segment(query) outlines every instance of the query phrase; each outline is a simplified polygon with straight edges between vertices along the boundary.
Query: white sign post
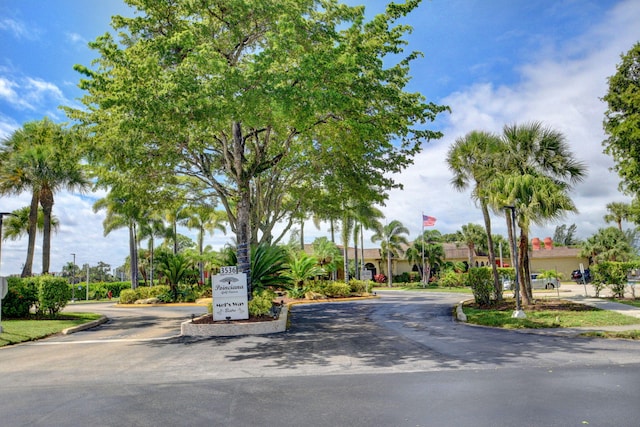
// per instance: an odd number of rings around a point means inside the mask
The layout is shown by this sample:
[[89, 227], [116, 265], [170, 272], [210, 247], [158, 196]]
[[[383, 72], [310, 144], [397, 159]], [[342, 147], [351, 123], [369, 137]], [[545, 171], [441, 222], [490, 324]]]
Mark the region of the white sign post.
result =
[[231, 274], [220, 274], [212, 276], [213, 314], [213, 321], [226, 320], [249, 319], [247, 287], [246, 273], [236, 273], [234, 267], [222, 267], [226, 270], [220, 270]]
[[6, 277], [0, 277], [0, 333], [2, 333], [1, 317], [2, 311], [2, 300], [6, 295], [8, 291], [8, 283]]

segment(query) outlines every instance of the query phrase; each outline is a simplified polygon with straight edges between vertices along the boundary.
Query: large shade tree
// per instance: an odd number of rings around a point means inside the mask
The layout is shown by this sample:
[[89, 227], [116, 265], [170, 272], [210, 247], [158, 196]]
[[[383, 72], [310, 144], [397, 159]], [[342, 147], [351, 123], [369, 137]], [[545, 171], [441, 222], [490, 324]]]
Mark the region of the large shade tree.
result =
[[637, 108], [640, 104], [640, 42], [637, 42], [626, 54], [621, 55], [621, 61], [616, 68], [616, 73], [608, 78], [609, 88], [603, 99], [607, 104], [604, 122], [604, 129], [608, 137], [603, 143], [605, 152], [613, 157], [615, 163], [614, 168], [621, 177], [621, 187], [636, 197], [640, 194], [640, 108]]
[[389, 173], [404, 170], [425, 141], [441, 136], [424, 125], [446, 108], [425, 101], [421, 94], [404, 91], [409, 80], [409, 66], [419, 53], [403, 53], [408, 26], [395, 23], [418, 6], [417, 0], [389, 4], [385, 12], [366, 21], [363, 6], [350, 7], [332, 0], [268, 0], [259, 2], [244, 0], [202, 0], [179, 2], [126, 0], [136, 11], [134, 18], [115, 16], [111, 22], [120, 39], [106, 33], [90, 45], [99, 53], [93, 67], [77, 66], [86, 77], [80, 86], [88, 92], [83, 100], [87, 110], [70, 111], [71, 116], [89, 127], [94, 135], [92, 147], [105, 168], [136, 169], [141, 179], [162, 179], [176, 172], [202, 181], [206, 190], [220, 201], [227, 214], [231, 230], [236, 234], [240, 271], [250, 271], [249, 246], [257, 237], [258, 224], [277, 219], [254, 216], [260, 204], [287, 190], [279, 179], [262, 189], [257, 201], [256, 184], [275, 169], [284, 174], [301, 173], [312, 177], [335, 198], [341, 198], [334, 181], [347, 181], [345, 198], [379, 202], [385, 199], [387, 190], [398, 186]]

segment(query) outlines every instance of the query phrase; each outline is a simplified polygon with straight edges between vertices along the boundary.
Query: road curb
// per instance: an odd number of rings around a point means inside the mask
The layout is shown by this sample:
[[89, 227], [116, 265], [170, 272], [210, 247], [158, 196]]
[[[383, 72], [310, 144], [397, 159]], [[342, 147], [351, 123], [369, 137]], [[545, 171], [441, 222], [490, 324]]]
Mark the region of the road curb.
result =
[[105, 315], [93, 321], [80, 325], [64, 329], [62, 332], [63, 335], [67, 335], [94, 327], [105, 323], [109, 320]]

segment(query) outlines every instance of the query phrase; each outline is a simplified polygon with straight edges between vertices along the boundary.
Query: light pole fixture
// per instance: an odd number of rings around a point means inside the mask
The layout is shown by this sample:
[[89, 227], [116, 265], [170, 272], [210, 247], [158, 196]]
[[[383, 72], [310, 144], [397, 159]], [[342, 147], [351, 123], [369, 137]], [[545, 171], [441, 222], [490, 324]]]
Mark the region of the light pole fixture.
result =
[[511, 228], [513, 238], [512, 241], [512, 246], [513, 260], [515, 272], [515, 284], [516, 308], [511, 317], [514, 318], [526, 318], [526, 314], [524, 312], [521, 308], [520, 297], [520, 281], [518, 263], [518, 255], [516, 241], [516, 231], [517, 233], [515, 222], [516, 224], [515, 206], [504, 206], [505, 210], [507, 210], [507, 214], [508, 216], [510, 211], [511, 218]]
[[71, 253], [72, 257], [73, 255], [72, 274], [72, 280], [71, 278], [72, 286], [72, 302], [76, 301], [75, 300], [75, 271], [76, 259], [76, 255], [75, 253]]

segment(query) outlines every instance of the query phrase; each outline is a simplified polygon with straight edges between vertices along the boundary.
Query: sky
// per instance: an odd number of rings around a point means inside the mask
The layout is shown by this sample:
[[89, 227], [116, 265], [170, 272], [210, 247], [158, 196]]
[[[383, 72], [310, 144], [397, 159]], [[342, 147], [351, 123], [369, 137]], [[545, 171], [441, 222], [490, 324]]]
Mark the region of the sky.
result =
[[[471, 201], [469, 192], [456, 192], [449, 183], [452, 177], [445, 160], [448, 149], [456, 140], [474, 129], [500, 133], [504, 125], [538, 121], [563, 133], [576, 158], [586, 164], [588, 177], [570, 193], [579, 211], [558, 221], [531, 228], [531, 237], [553, 236], [555, 226], [577, 224], [577, 237], [585, 239], [607, 225], [603, 219], [607, 203], [617, 201], [630, 202], [630, 198], [618, 191], [619, 180], [610, 157], [603, 153], [602, 141], [606, 138], [602, 128], [606, 105], [600, 100], [607, 92], [607, 78], [615, 73], [621, 56], [640, 40], [640, 2], [633, 0], [424, 0], [404, 22], [414, 27], [408, 39], [407, 51], [421, 51], [424, 55], [413, 63], [408, 91], [422, 93], [428, 101], [449, 106], [452, 112], [441, 114], [430, 127], [444, 132], [442, 139], [425, 142], [413, 165], [394, 177], [404, 188], [391, 191], [386, 206], [381, 208], [387, 221], [399, 220], [410, 230], [410, 241], [422, 232], [421, 214], [437, 217], [435, 228], [442, 233], [452, 233], [469, 223], [483, 224], [480, 209]], [[80, 106], [79, 74], [72, 69], [74, 64], [89, 65], [96, 56], [87, 43], [110, 30], [111, 15], [130, 13], [122, 0], [0, 0], [0, 138], [5, 138], [28, 121], [50, 118], [57, 122], [68, 122], [59, 105]], [[114, 268], [123, 264], [128, 252], [128, 235], [125, 229], [103, 236], [103, 212], [94, 213], [92, 206], [105, 192], [78, 194], [61, 192], [55, 196], [54, 215], [59, 219], [60, 229], [52, 238], [51, 271], [59, 271], [75, 258], [76, 265], [107, 263]], [[27, 240], [2, 241], [0, 275], [20, 274], [26, 255]], [[29, 205], [29, 194], [0, 198], [0, 212], [7, 212]], [[350, 5], [365, 4], [368, 17], [385, 9], [385, 0], [347, 0]], [[329, 235], [326, 224], [319, 231], [309, 222], [305, 227], [305, 241], [310, 244], [316, 237]], [[204, 241], [217, 249], [229, 241], [232, 235], [218, 232]], [[492, 216], [494, 233], [507, 235], [502, 217]], [[33, 271], [41, 271], [41, 238], [38, 239]], [[370, 241], [370, 233], [365, 235], [365, 247], [378, 247]], [[181, 233], [195, 238], [192, 232], [182, 228]]]

